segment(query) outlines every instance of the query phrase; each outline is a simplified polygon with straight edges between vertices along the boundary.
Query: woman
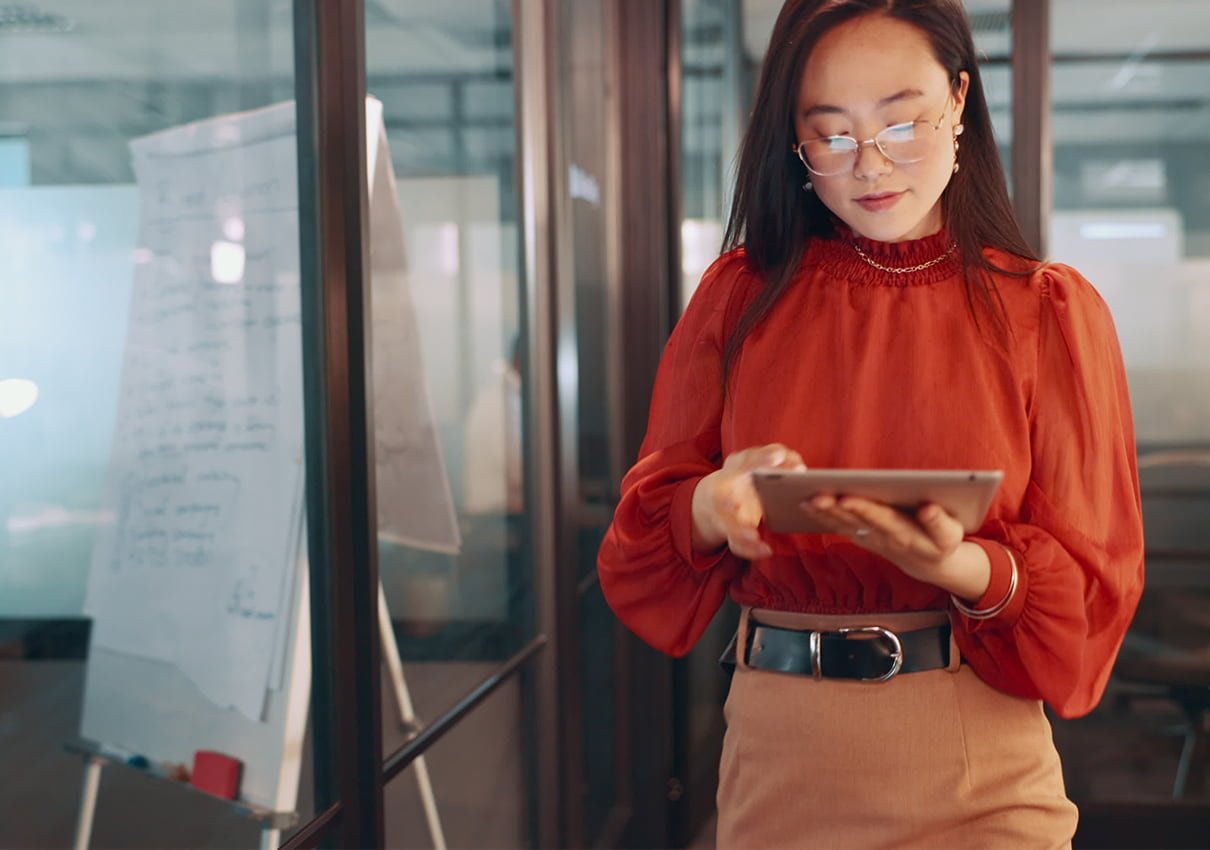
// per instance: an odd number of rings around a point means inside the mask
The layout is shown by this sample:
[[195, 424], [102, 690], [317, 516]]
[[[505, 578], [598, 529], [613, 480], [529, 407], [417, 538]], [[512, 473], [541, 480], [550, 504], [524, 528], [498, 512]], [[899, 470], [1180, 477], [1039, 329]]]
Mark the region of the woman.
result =
[[[689, 652], [727, 594], [742, 607], [719, 787], [718, 847], [1069, 847], [1076, 810], [1067, 799], [1043, 701], [1067, 718], [1086, 714], [1099, 701], [1142, 587], [1142, 534], [1132, 421], [1122, 361], [1109, 311], [1090, 284], [1069, 267], [1038, 262], [1013, 221], [968, 23], [959, 0], [789, 0], [774, 27], [742, 153], [727, 240], [730, 249], [708, 270], [663, 354], [641, 457], [629, 473], [598, 563], [604, 592], [619, 618], [650, 644], [674, 656]], [[909, 517], [874, 502], [820, 495], [802, 508], [831, 533], [778, 536], [763, 529], [752, 469], [819, 467], [1001, 469], [1005, 476], [985, 525], [973, 536], [934, 504]], [[895, 641], [904, 645], [901, 672], [881, 680]], [[869, 640], [838, 632], [850, 627], [878, 627]]]

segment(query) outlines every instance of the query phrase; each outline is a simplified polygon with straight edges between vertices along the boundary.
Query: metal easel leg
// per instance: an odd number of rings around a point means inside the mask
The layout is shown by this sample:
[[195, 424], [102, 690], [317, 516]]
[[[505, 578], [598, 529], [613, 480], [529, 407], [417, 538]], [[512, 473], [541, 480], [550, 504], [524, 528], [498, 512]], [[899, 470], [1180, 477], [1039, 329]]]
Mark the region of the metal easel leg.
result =
[[86, 850], [90, 842], [103, 762], [94, 756], [87, 756], [85, 760], [85, 768], [82, 795], [75, 839], [73, 845], [74, 850]]
[[260, 850], [277, 850], [280, 846], [280, 829], [269, 827], [264, 827], [261, 832], [261, 837]]
[[[388, 670], [402, 726], [406, 729], [412, 729], [417, 725], [413, 706], [403, 672], [398, 647], [393, 630], [384, 592], [380, 581], [378, 597], [379, 631], [383, 647], [383, 657]], [[416, 758], [413, 764], [434, 850], [446, 850], [445, 839], [425, 758], [422, 754]]]

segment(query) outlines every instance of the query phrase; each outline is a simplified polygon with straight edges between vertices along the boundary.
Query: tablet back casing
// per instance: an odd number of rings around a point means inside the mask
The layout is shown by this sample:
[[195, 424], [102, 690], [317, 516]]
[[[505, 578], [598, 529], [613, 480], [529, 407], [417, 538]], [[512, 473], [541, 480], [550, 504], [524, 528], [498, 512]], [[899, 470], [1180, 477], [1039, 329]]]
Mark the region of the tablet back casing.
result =
[[888, 504], [912, 514], [925, 503], [935, 503], [959, 520], [967, 534], [976, 532], [983, 523], [1003, 476], [999, 470], [881, 470], [821, 469], [802, 471], [767, 469], [753, 472], [755, 488], [764, 508], [766, 526], [772, 531], [782, 533], [819, 533], [827, 530], [816, 525], [800, 508], [803, 502], [817, 495], [856, 496]]

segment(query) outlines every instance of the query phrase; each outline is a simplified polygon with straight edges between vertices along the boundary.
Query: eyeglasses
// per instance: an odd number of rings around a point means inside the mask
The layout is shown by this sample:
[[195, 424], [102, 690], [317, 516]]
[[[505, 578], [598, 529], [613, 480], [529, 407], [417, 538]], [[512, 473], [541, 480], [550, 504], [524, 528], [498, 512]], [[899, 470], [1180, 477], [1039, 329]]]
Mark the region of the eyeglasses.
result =
[[792, 149], [811, 173], [820, 176], [832, 176], [851, 170], [855, 166], [861, 148], [872, 144], [889, 160], [898, 164], [908, 164], [922, 161], [930, 153], [945, 114], [944, 110], [935, 122], [920, 120], [893, 125], [885, 128], [873, 137], [860, 142], [849, 136], [823, 136], [798, 142]]

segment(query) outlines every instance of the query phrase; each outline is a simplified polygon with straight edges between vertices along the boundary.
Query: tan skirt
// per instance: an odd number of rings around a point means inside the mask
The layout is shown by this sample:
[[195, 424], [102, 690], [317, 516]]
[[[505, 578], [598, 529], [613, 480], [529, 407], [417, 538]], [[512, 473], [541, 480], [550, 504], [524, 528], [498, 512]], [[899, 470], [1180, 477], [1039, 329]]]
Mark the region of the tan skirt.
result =
[[[1069, 847], [1077, 822], [1077, 810], [1065, 795], [1060, 763], [1040, 702], [1008, 696], [983, 683], [967, 666], [954, 663], [948, 669], [902, 674], [883, 684], [826, 680], [737, 666], [725, 708], [727, 727], [720, 767], [717, 848], [1010, 848], [1014, 850]], [[768, 625], [829, 630], [851, 625], [877, 625], [904, 631], [944, 621], [945, 613], [829, 617], [745, 609], [741, 619], [741, 636], [751, 614]]]

